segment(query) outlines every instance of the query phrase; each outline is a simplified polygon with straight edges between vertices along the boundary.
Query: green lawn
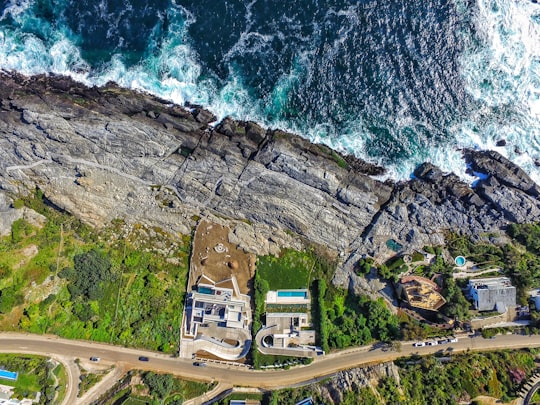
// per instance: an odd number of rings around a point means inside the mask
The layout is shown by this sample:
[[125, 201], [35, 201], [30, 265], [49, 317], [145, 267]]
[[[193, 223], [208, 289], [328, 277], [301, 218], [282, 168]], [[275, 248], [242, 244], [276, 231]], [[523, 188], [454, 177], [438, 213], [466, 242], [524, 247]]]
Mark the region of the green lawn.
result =
[[309, 253], [291, 250], [284, 250], [279, 258], [272, 256], [263, 256], [258, 258], [257, 271], [262, 278], [268, 282], [270, 290], [285, 289], [309, 288], [310, 281], [310, 273], [315, 264], [314, 256]]
[[16, 381], [0, 378], [0, 384], [14, 387], [22, 391], [22, 390], [36, 392], [41, 390], [41, 387], [38, 381], [38, 376], [34, 374], [19, 373], [18, 377]]

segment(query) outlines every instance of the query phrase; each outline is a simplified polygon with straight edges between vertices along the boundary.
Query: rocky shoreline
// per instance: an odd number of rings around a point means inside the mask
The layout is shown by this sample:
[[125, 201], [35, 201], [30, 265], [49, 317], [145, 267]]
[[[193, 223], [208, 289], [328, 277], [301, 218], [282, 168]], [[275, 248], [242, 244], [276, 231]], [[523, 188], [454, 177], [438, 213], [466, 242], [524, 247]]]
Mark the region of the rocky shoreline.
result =
[[175, 233], [189, 234], [199, 217], [211, 216], [217, 220], [234, 220], [229, 238], [249, 251], [259, 254], [277, 253], [281, 247], [298, 247], [302, 239], [324, 246], [343, 259], [334, 281], [340, 285], [348, 285], [354, 276], [351, 268], [361, 255], [390, 255], [386, 240], [394, 239], [408, 250], [443, 243], [447, 231], [495, 239], [508, 224], [540, 221], [540, 189], [523, 170], [494, 151], [464, 150], [464, 164], [484, 176], [472, 188], [453, 174], [445, 174], [428, 162], [415, 169], [413, 180], [404, 182], [378, 181], [373, 177], [382, 173], [384, 169], [279, 130], [264, 129], [254, 123], [226, 119], [214, 126], [209, 125], [216, 119], [211, 113], [197, 106], [179, 107], [152, 96], [120, 88], [113, 84], [100, 88], [89, 88], [66, 77], [54, 76], [25, 77], [14, 73], [0, 73], [0, 201], [4, 201], [0, 217], [10, 216], [9, 197], [40, 188], [51, 202], [98, 228], [119, 217], [129, 223], [143, 223]]

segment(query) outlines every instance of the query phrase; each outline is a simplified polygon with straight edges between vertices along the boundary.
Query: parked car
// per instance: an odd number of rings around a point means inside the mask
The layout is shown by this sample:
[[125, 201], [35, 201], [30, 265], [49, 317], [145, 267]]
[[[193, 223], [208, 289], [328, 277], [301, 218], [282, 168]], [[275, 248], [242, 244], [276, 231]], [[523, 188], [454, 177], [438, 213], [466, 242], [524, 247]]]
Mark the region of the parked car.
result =
[[139, 361], [148, 362], [149, 360], [149, 358], [145, 356], [139, 356], [138, 359]]
[[101, 358], [92, 356], [91, 358], [90, 356], [90, 361], [94, 362], [98, 362], [101, 360], [99, 359]]
[[436, 342], [440, 345], [447, 344], [449, 343], [449, 339], [441, 339]]
[[206, 367], [207, 365], [206, 363], [202, 362], [194, 362], [193, 365], [195, 366], [202, 367]]
[[414, 344], [413, 342], [413, 347], [424, 347], [426, 345], [425, 342], [415, 342]]
[[458, 338], [453, 337], [451, 338], [450, 338], [447, 340], [451, 343], [456, 343], [458, 342]]
[[438, 345], [438, 342], [436, 341], [429, 341], [425, 343], [428, 345], [426, 346], [434, 346]]

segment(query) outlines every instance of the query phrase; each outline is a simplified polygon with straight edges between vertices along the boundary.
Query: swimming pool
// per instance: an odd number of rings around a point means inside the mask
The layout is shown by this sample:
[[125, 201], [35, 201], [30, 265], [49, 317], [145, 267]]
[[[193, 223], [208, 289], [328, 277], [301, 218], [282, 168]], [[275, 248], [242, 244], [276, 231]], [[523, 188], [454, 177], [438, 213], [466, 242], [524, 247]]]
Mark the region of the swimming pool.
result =
[[16, 372], [12, 372], [5, 370], [0, 369], [0, 378], [2, 378], [10, 380], [17, 380], [18, 377], [18, 373]]
[[278, 297], [298, 297], [305, 298], [307, 297], [307, 293], [306, 291], [296, 290], [297, 291], [286, 290], [284, 291], [282, 290], [277, 292]]
[[455, 259], [455, 264], [460, 267], [464, 265], [465, 265], [466, 259], [462, 256], [457, 256]]
[[207, 294], [211, 295], [215, 293], [214, 292], [212, 289], [205, 287], [200, 287], [199, 285], [198, 290], [198, 292], [202, 294]]

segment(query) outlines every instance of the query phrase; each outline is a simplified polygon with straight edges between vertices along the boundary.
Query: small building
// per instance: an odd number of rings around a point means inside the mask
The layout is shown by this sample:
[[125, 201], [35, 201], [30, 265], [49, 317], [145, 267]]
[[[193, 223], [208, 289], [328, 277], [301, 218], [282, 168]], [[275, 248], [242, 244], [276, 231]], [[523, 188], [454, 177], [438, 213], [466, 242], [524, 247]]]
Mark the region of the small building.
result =
[[474, 306], [478, 311], [491, 311], [496, 310], [501, 313], [505, 313], [508, 308], [512, 308], [517, 306], [516, 301], [516, 289], [511, 283], [510, 279], [506, 277], [495, 277], [493, 278], [469, 279], [468, 290]]

